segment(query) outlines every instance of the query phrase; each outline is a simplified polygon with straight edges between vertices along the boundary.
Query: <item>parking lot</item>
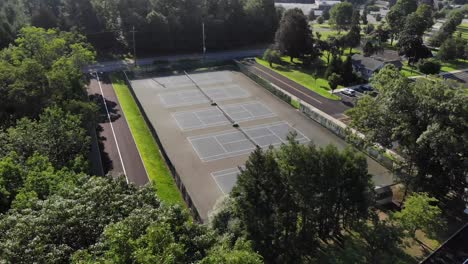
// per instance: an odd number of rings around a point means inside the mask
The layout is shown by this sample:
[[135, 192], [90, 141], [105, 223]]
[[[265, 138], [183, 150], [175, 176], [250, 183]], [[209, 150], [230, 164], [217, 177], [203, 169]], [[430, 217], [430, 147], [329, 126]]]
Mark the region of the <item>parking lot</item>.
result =
[[[312, 142], [320, 147], [332, 142], [340, 148], [345, 148], [346, 143], [318, 124], [303, 115], [291, 106], [280, 100], [239, 72], [233, 71], [218, 71], [183, 75], [165, 76], [131, 81], [133, 89], [148, 118], [155, 129], [167, 154], [175, 167], [200, 214], [201, 218], [205, 221], [216, 202], [224, 195], [229, 193], [236, 181], [240, 166], [244, 165], [250, 153], [257, 145], [264, 148], [271, 145], [278, 146], [286, 141], [287, 134], [294, 131], [299, 142], [306, 144]], [[381, 185], [392, 184], [393, 178], [389, 171], [368, 157], [369, 170], [374, 176], [375, 184]]]

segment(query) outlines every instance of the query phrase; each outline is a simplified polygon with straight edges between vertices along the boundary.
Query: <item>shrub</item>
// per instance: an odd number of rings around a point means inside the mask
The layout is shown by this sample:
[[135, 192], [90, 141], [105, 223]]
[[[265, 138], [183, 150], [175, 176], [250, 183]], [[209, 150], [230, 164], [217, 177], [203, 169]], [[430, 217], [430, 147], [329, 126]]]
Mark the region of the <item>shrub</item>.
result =
[[264, 52], [263, 56], [263, 60], [269, 62], [271, 68], [273, 65], [271, 64], [275, 63], [278, 64], [281, 62], [281, 58], [279, 52], [276, 50], [272, 49], [268, 49]]
[[441, 66], [440, 62], [434, 59], [425, 59], [427, 60], [423, 60], [418, 63], [418, 67], [419, 71], [425, 74], [436, 74], [440, 72]]
[[324, 22], [324, 18], [321, 16], [317, 18], [317, 23], [319, 24], [323, 24]]

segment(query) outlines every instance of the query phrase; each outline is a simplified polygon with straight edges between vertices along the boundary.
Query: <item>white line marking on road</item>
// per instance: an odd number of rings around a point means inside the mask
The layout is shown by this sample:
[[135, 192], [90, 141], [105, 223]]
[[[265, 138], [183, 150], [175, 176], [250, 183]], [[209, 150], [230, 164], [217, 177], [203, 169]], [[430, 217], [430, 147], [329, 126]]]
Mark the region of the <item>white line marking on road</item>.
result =
[[251, 66], [258, 70], [268, 75], [278, 81], [295, 90], [299, 92], [309, 98], [321, 104], [322, 104], [322, 102], [314, 98], [290, 85], [281, 80], [266, 72], [255, 66]]
[[107, 115], [111, 128], [112, 133], [115, 141], [118, 153], [122, 166], [123, 171], [126, 179], [127, 185], [129, 182], [128, 177], [126, 172], [125, 167], [118, 143], [115, 132], [110, 115], [103, 90], [100, 82], [99, 77], [97, 72], [95, 72], [96, 74], [97, 79], [99, 87], [101, 92], [102, 98], [106, 111]]

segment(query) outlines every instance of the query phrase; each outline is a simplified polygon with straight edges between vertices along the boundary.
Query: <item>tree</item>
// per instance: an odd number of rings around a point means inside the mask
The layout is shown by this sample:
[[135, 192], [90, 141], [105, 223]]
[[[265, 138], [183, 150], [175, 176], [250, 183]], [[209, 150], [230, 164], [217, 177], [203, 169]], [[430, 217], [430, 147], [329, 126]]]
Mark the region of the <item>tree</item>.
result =
[[411, 237], [416, 237], [416, 231], [419, 229], [426, 233], [428, 236], [433, 237], [439, 228], [443, 227], [443, 221], [441, 218], [441, 211], [439, 207], [431, 204], [438, 202], [437, 198], [430, 197], [425, 193], [415, 193], [408, 197], [404, 204], [404, 208], [399, 212], [394, 213], [393, 217], [397, 222], [401, 226], [408, 232]]
[[310, 48], [312, 39], [311, 34], [312, 34], [310, 29], [306, 18], [300, 9], [295, 8], [287, 11], [284, 15], [280, 23], [280, 27], [276, 33], [276, 43], [279, 49], [283, 54], [287, 54], [291, 59], [291, 63], [293, 59], [304, 55]]
[[[258, 147], [251, 155], [245, 166], [246, 167], [239, 176], [237, 184], [234, 188], [232, 194], [235, 199], [236, 209], [238, 216], [245, 227], [249, 239], [253, 240], [253, 247], [260, 252], [266, 261], [272, 261], [284, 255], [288, 256], [291, 254], [288, 250], [293, 250], [289, 247], [285, 247], [289, 238], [291, 238], [294, 229], [292, 225], [296, 220], [293, 214], [294, 210], [293, 198], [289, 193], [276, 187], [283, 185], [277, 162], [275, 161], [273, 152], [270, 150], [265, 153]], [[286, 232], [284, 235], [279, 230]]]
[[22, 28], [19, 36], [14, 45], [0, 52], [0, 83], [2, 83], [0, 90], [3, 96], [0, 97], [0, 126], [10, 126], [20, 117], [36, 117], [45, 107], [53, 105], [66, 106], [70, 100], [82, 100], [85, 91], [81, 67], [93, 61], [95, 54], [90, 48], [89, 44], [85, 43], [82, 36], [72, 33], [68, 33], [31, 27]]
[[363, 25], [367, 25], [368, 23], [367, 15], [368, 15], [367, 5], [365, 5], [362, 13], [361, 20], [362, 18], [362, 23]]
[[74, 160], [87, 157], [89, 149], [90, 141], [87, 131], [83, 128], [83, 124], [80, 116], [68, 113], [57, 107], [46, 108], [37, 121], [25, 118], [19, 120], [16, 126], [9, 128], [3, 137], [5, 141], [2, 147], [0, 147], [0, 156], [15, 150], [21, 159], [25, 160], [37, 153], [49, 158], [52, 164], [56, 167], [61, 168], [70, 165]]
[[352, 60], [352, 56], [350, 55], [348, 55], [342, 65], [342, 69], [341, 74], [342, 80], [341, 84], [346, 85], [344, 86], [349, 85], [355, 82], [356, 80], [357, 79], [355, 74], [354, 71]]
[[461, 24], [463, 20], [464, 14], [462, 10], [460, 10], [454, 9], [449, 15], [449, 16], [437, 33], [433, 34], [429, 40], [429, 44], [432, 46], [439, 47], [446, 40], [451, 37], [452, 37], [453, 33], [457, 30], [457, 26]]
[[323, 16], [321, 16], [317, 18], [317, 23], [319, 24], [323, 24], [324, 23], [324, 19]]
[[468, 114], [468, 108], [463, 98], [464, 89], [451, 86], [441, 80], [429, 80], [421, 78], [413, 82], [402, 76], [396, 67], [388, 65], [373, 76], [372, 86], [379, 90], [379, 94], [376, 98], [367, 97], [360, 99], [356, 107], [347, 112], [352, 119], [351, 126], [364, 133], [370, 142], [378, 143], [387, 148], [393, 148], [395, 141], [398, 145], [398, 151], [404, 159], [399, 166], [401, 178], [405, 183], [407, 189], [426, 192], [439, 199], [443, 199], [450, 191], [459, 199], [464, 196], [466, 185], [465, 175], [468, 169], [463, 165], [467, 147], [465, 138], [468, 127], [465, 118]]
[[333, 92], [336, 88], [337, 88], [340, 83], [342, 83], [342, 79], [340, 75], [335, 73], [332, 73], [328, 78], [328, 83], [331, 89], [332, 94]]
[[313, 21], [317, 18], [315, 14], [315, 10], [313, 9], [312, 8], [309, 12], [308, 17], [309, 21]]
[[330, 9], [330, 17], [329, 24], [331, 25], [338, 30], [345, 30], [349, 29], [350, 26], [352, 21], [353, 13], [353, 7], [351, 3], [347, 2], [343, 2], [335, 5]]
[[364, 39], [362, 48], [364, 57], [365, 56], [370, 56], [372, 55], [380, 52], [380, 53], [384, 51], [384, 47], [382, 42], [378, 39], [374, 37], [372, 37]]
[[425, 74], [437, 74], [440, 72], [441, 66], [440, 62], [436, 60], [430, 59], [426, 59], [428, 60], [423, 60], [418, 63], [418, 67], [419, 71]]
[[289, 138], [289, 142], [276, 150], [272, 148], [265, 151], [258, 148], [252, 153], [238, 179], [237, 185], [233, 189], [232, 198], [224, 203], [224, 207], [215, 217], [213, 221], [218, 231], [229, 237], [243, 236], [241, 229], [245, 230], [247, 239], [252, 240], [254, 250], [258, 250], [267, 263], [298, 263], [302, 259], [311, 259], [318, 245], [318, 239], [326, 240], [339, 234], [343, 228], [350, 228], [368, 217], [368, 210], [372, 203], [372, 187], [367, 169], [367, 163], [365, 158], [351, 149], [340, 151], [331, 145], [320, 149], [312, 145], [303, 145], [296, 141], [293, 133]]
[[325, 74], [325, 76], [328, 80], [328, 77], [332, 75], [334, 73], [340, 74], [342, 72], [343, 66], [342, 68], [343, 62], [341, 58], [341, 57], [336, 56], [332, 56], [332, 58], [327, 68]]
[[414, 0], [398, 0], [396, 4], [392, 6], [389, 12], [386, 17], [386, 20], [390, 30], [391, 34], [391, 46], [395, 38], [399, 38], [400, 32], [403, 30], [406, 18], [410, 14], [416, 11], [418, 6], [418, 2]]
[[421, 59], [429, 58], [433, 56], [429, 48], [424, 45], [422, 37], [405, 32], [400, 35], [398, 45], [399, 51], [399, 55], [403, 55], [407, 57], [410, 65], [417, 62]]
[[346, 35], [345, 37], [346, 47], [347, 45], [350, 49], [349, 53], [352, 53], [352, 49], [353, 47], [357, 47], [359, 46], [361, 41], [360, 28], [359, 24], [355, 25], [353, 25], [350, 30]]
[[16, 154], [13, 152], [0, 159], [0, 213], [6, 212], [10, 207], [11, 203], [15, 198], [21, 187], [22, 187], [25, 176], [23, 167], [17, 162], [18, 158]]
[[454, 60], [457, 58], [457, 46], [455, 40], [452, 38], [448, 38], [443, 42], [438, 51], [437, 56], [439, 58], [443, 61], [447, 61]]
[[273, 63], [279, 64], [281, 62], [281, 58], [279, 53], [276, 50], [272, 49], [268, 49], [264, 52], [263, 56], [263, 60], [269, 62], [271, 68]]

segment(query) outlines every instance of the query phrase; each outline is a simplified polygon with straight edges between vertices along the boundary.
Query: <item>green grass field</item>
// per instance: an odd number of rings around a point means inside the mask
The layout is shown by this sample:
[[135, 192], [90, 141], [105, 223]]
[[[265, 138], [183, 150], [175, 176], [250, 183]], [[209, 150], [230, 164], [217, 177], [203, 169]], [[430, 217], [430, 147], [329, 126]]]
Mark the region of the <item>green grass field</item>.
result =
[[112, 74], [111, 77], [112, 83], [120, 104], [124, 113], [137, 146], [152, 183], [156, 186], [156, 191], [159, 198], [162, 201], [169, 204], [179, 204], [185, 206], [184, 202], [172, 176], [164, 160], [159, 151], [158, 146], [149, 129], [128, 87], [123, 80], [121, 75], [117, 74]]
[[423, 73], [419, 72], [417, 68], [409, 66], [407, 61], [405, 61], [404, 60], [402, 69], [400, 71], [401, 74], [406, 77], [411, 77], [415, 76], [424, 75]]
[[458, 60], [447, 62], [442, 62], [441, 65], [442, 63], [441, 71], [444, 72], [449, 72], [468, 68], [468, 60], [466, 60], [458, 59]]
[[461, 33], [462, 38], [466, 40], [468, 40], [468, 23], [463, 23], [457, 27], [457, 31], [454, 34], [454, 36], [456, 36]]
[[315, 80], [312, 76], [313, 71], [310, 69], [305, 69], [299, 64], [294, 63], [290, 63], [288, 58], [284, 57], [282, 59], [282, 65], [275, 64], [271, 68], [268, 62], [258, 58], [256, 58], [257, 63], [269, 68], [282, 75], [298, 83], [322, 96], [334, 100], [340, 100], [340, 97], [336, 95], [330, 93], [330, 88], [327, 80], [321, 77], [320, 77]]

